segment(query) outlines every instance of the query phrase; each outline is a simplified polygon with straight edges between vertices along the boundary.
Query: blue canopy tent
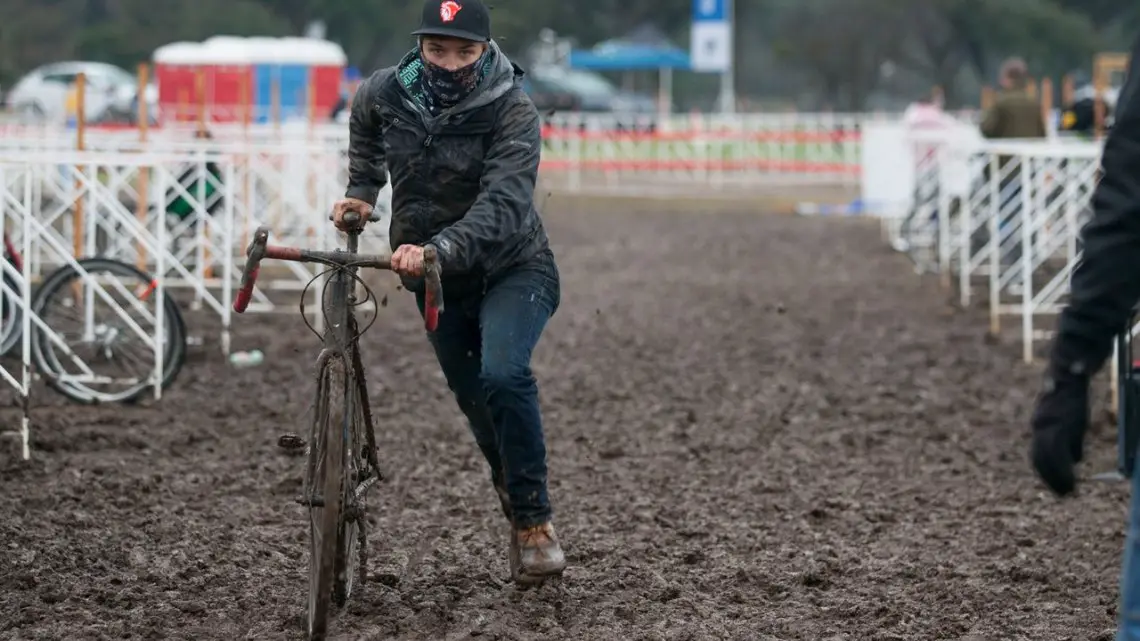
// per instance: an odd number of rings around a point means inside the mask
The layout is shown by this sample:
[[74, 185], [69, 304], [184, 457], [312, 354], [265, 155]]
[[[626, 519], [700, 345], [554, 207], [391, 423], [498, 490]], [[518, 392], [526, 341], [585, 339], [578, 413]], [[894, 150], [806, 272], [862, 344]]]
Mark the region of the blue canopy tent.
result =
[[613, 71], [689, 69], [691, 65], [688, 53], [676, 47], [630, 43], [619, 41], [606, 41], [589, 50], [572, 51], [570, 55], [570, 67], [575, 68], [602, 71]]
[[600, 43], [591, 49], [571, 51], [569, 58], [570, 68], [597, 71], [626, 71], [657, 70], [659, 74], [659, 101], [663, 113], [670, 113], [672, 101], [672, 72], [676, 69], [686, 70], [691, 68], [691, 64], [689, 54], [673, 45], [655, 33], [647, 33], [640, 38], [636, 37], [610, 40]]

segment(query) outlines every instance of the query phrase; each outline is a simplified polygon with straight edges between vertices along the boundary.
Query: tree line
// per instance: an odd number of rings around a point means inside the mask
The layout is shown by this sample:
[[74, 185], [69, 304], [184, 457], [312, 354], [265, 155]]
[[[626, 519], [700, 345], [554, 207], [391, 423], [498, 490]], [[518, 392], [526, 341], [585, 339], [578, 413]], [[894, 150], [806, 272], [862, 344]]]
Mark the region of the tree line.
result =
[[[1035, 74], [1055, 77], [1078, 70], [1089, 72], [1095, 52], [1125, 50], [1140, 28], [1140, 4], [1105, 0], [736, 0], [737, 92], [759, 102], [777, 102], [805, 109], [863, 110], [891, 100], [913, 99], [928, 86], [940, 85], [950, 106], [976, 104], [979, 86], [990, 83], [1000, 61], [1011, 54], [1027, 58]], [[215, 35], [300, 35], [312, 21], [324, 22], [327, 37], [342, 44], [352, 63], [366, 72], [393, 62], [413, 44], [408, 34], [418, 20], [421, 0], [59, 0], [4, 0], [0, 5], [0, 86], [6, 86], [40, 63], [73, 59], [109, 61], [129, 69], [150, 58], [154, 48], [177, 40], [199, 40]], [[684, 49], [688, 44], [692, 0], [491, 0], [497, 41], [510, 53], [521, 56], [535, 40], [541, 28], [550, 26], [585, 48], [651, 23]], [[714, 100], [716, 78], [682, 73], [676, 83], [680, 105], [704, 106]], [[633, 78], [642, 90], [653, 85], [651, 73]]]

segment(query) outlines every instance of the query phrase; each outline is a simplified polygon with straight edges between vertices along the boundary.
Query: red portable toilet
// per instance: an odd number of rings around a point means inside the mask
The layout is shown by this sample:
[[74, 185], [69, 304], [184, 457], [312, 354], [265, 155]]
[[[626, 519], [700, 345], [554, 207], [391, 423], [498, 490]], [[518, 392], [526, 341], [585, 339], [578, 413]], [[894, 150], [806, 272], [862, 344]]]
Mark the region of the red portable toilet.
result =
[[310, 116], [324, 121], [338, 100], [346, 57], [341, 47], [329, 41], [309, 38], [278, 38], [217, 36], [200, 43], [180, 42], [160, 47], [154, 54], [159, 96], [160, 113], [168, 120], [183, 122], [196, 121], [203, 106], [208, 120], [214, 122], [242, 121], [248, 109], [252, 122], [268, 122], [279, 116], [282, 120], [299, 120]]
[[252, 67], [246, 56], [244, 38], [218, 38], [204, 43], [179, 42], [159, 48], [154, 52], [155, 74], [158, 87], [160, 116], [167, 122], [194, 122], [204, 115], [206, 122], [232, 122], [241, 120], [252, 95]]
[[196, 105], [200, 104], [197, 71], [203, 67], [202, 62], [203, 55], [201, 43], [177, 42], [160, 47], [153, 53], [154, 77], [158, 90], [159, 120], [166, 122], [181, 122], [192, 121], [196, 116]]
[[225, 36], [218, 36], [207, 39], [203, 44], [204, 61], [208, 66], [208, 90], [207, 103], [214, 122], [242, 122], [248, 115], [252, 121], [253, 85], [253, 61], [248, 38]]

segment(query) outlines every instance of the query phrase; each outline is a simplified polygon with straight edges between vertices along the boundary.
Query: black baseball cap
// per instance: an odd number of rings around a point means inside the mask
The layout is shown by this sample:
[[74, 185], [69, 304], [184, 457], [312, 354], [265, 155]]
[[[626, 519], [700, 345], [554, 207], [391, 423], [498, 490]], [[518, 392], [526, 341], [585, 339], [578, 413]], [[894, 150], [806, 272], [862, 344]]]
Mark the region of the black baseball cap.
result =
[[420, 27], [411, 35], [422, 36], [446, 36], [487, 43], [491, 39], [489, 10], [481, 0], [425, 0]]

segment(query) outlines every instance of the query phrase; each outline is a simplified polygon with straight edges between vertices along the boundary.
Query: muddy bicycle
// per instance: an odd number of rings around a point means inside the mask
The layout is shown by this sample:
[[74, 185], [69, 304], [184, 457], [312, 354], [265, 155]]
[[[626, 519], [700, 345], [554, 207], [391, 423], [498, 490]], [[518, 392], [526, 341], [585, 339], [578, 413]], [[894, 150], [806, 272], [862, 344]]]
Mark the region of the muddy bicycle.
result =
[[[267, 259], [324, 264], [332, 272], [322, 291], [322, 311], [324, 316], [323, 347], [318, 358], [314, 410], [308, 441], [281, 444], [308, 451], [302, 494], [298, 501], [309, 510], [310, 528], [308, 635], [310, 640], [325, 639], [332, 612], [348, 603], [355, 580], [364, 582], [367, 570], [365, 495], [369, 488], [383, 479], [377, 457], [372, 417], [358, 342], [358, 336], [372, 324], [358, 331], [356, 286], [359, 282], [371, 298], [371, 293], [357, 275], [358, 268], [391, 269], [389, 257], [358, 253], [359, 230], [347, 233], [347, 250], [319, 251], [268, 245], [268, 227], [258, 227], [247, 250], [247, 260], [233, 305], [234, 312], [243, 313], [249, 304], [262, 260]], [[429, 245], [424, 250], [425, 296], [424, 325], [429, 332], [435, 331], [443, 305], [437, 250]], [[348, 212], [344, 220], [354, 226], [361, 219]]]

